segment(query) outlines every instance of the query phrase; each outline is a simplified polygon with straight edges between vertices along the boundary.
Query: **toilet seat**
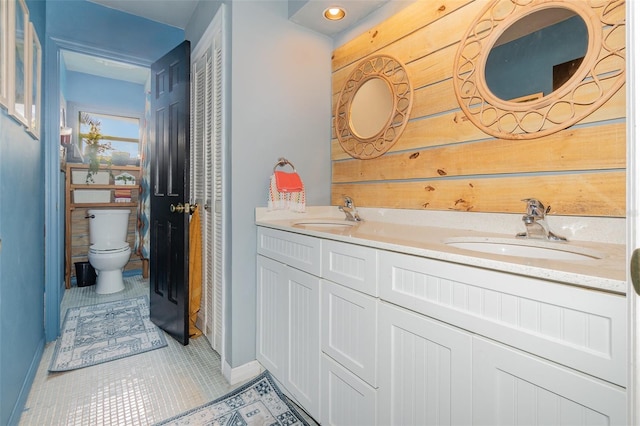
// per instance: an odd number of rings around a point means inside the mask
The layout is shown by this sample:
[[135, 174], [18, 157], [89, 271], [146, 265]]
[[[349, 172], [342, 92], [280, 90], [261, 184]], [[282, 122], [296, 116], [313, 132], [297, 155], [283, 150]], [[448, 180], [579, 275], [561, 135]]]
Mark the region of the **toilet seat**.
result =
[[98, 254], [102, 253], [109, 254], [114, 254], [124, 252], [131, 249], [130, 248], [129, 244], [126, 242], [115, 243], [111, 242], [112, 243], [100, 243], [92, 244], [89, 249], [90, 253]]

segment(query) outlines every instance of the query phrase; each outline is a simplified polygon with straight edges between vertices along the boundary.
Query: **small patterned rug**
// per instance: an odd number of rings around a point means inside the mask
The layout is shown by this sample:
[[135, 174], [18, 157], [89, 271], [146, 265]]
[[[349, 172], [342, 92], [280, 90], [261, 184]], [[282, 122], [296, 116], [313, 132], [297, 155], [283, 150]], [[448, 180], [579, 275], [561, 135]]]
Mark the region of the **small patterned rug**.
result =
[[168, 346], [163, 332], [149, 320], [149, 305], [147, 296], [140, 297], [88, 306], [69, 308], [66, 313], [61, 334], [57, 340], [50, 366], [48, 371], [54, 372], [67, 371], [86, 367]]
[[163, 421], [156, 425], [204, 425], [227, 426], [250, 426], [265, 425], [274, 426], [278, 425], [305, 426], [309, 425], [277, 387], [269, 373], [265, 371], [254, 379], [226, 395], [204, 405]]

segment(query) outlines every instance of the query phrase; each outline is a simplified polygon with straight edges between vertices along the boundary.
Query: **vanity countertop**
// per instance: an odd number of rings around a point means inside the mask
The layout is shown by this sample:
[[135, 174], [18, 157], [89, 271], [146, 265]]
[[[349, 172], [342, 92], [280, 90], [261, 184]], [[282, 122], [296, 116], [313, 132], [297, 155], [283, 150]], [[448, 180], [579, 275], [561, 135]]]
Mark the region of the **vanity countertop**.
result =
[[[260, 226], [402, 253], [521, 275], [622, 294], [626, 294], [626, 251], [624, 245], [593, 241], [583, 241], [570, 239], [569, 243], [539, 242], [546, 245], [565, 244], [587, 251], [599, 252], [600, 258], [587, 258], [583, 260], [555, 260], [479, 252], [455, 247], [445, 243], [456, 239], [473, 240], [479, 241], [484, 239], [519, 242], [512, 234], [480, 231], [476, 229], [465, 229], [454, 227], [428, 226], [421, 224], [396, 223], [387, 221], [381, 216], [367, 219], [352, 226], [320, 226], [308, 225], [310, 221], [331, 223], [343, 220], [345, 216], [333, 208], [315, 209], [312, 213], [298, 214], [267, 212], [259, 208], [256, 212], [256, 224]], [[537, 245], [535, 240], [525, 240], [527, 244]]]

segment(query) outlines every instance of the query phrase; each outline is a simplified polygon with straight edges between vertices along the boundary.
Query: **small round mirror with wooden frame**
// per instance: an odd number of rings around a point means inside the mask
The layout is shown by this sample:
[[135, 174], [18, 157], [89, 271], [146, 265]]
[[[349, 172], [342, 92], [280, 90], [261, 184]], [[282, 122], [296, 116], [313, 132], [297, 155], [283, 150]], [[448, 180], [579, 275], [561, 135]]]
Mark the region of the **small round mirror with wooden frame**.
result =
[[461, 109], [476, 126], [488, 134], [502, 139], [531, 139], [547, 135], [571, 126], [596, 110], [620, 89], [625, 81], [625, 2], [613, 0], [596, 2], [539, 0], [492, 0], [472, 23], [461, 41], [454, 62], [454, 88]]
[[412, 103], [412, 87], [404, 66], [395, 58], [385, 55], [371, 56], [360, 62], [348, 77], [338, 99], [335, 116], [335, 129], [338, 140], [342, 147], [350, 156], [360, 159], [370, 159], [380, 157], [393, 146], [402, 133], [408, 121]]

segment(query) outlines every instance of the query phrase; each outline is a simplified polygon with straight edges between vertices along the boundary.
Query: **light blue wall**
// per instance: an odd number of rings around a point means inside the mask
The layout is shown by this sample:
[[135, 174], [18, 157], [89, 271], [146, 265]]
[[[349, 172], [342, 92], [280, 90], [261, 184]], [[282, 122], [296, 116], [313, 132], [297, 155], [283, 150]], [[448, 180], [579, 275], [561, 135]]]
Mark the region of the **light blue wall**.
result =
[[117, 53], [123, 56], [129, 56], [137, 62], [150, 64], [184, 40], [184, 34], [183, 30], [112, 9], [84, 0], [47, 0], [47, 33], [49, 37], [54, 37], [69, 41], [74, 41], [82, 45]]
[[268, 179], [278, 158], [285, 157], [294, 163], [304, 182], [309, 205], [327, 205], [330, 197], [331, 83], [331, 54], [333, 47], [330, 39], [289, 21], [287, 1], [231, 1], [231, 117], [229, 141], [230, 173], [227, 177], [231, 195], [226, 212], [232, 221], [227, 240], [231, 246], [227, 256], [230, 267], [225, 290], [227, 307], [225, 353], [227, 362], [234, 368], [255, 359], [256, 265], [256, 228], [254, 224], [254, 207], [267, 205]]
[[[74, 129], [79, 129], [78, 114], [80, 110], [90, 110], [97, 113], [110, 114], [119, 114], [125, 116], [142, 118], [144, 114], [145, 102], [145, 90], [144, 85], [75, 72], [66, 72], [67, 89], [66, 93], [67, 105], [67, 125]], [[78, 132], [74, 130], [72, 142], [78, 143]]]
[[[61, 181], [58, 159], [58, 67], [57, 50], [51, 36], [77, 47], [85, 43], [93, 49], [117, 53], [122, 57], [129, 55], [138, 63], [149, 64], [184, 39], [184, 31], [128, 15], [84, 1], [43, 0], [27, 0], [27, 4], [44, 52], [43, 93], [43, 109], [44, 125], [41, 141], [33, 140], [17, 122], [8, 116], [5, 109], [0, 110], [0, 236], [1, 243], [0, 256], [0, 424], [14, 424], [18, 421], [44, 348], [45, 338], [44, 322], [59, 318], [59, 306], [55, 306], [60, 296], [62, 247], [60, 226], [63, 213], [59, 190]], [[45, 314], [45, 296], [49, 303]]]
[[[11, 424], [17, 422], [44, 348], [44, 274], [45, 262], [43, 249], [44, 241], [44, 183], [42, 155], [43, 142], [33, 139], [21, 125], [8, 116], [3, 108], [0, 112], [0, 214], [0, 417], [0, 424]], [[33, 23], [42, 44], [44, 31], [45, 3], [36, 1], [27, 1]]]
[[17, 403], [24, 403], [44, 346], [44, 254], [42, 248], [44, 244], [44, 215], [43, 208], [44, 178], [42, 172], [41, 142], [32, 139], [20, 125], [6, 115], [3, 109], [0, 113], [0, 181], [0, 236], [2, 246], [0, 250], [0, 420], [0, 424], [7, 424], [10, 417], [19, 418], [20, 413], [12, 413]]
[[89, 105], [93, 104], [104, 109], [123, 109], [126, 111], [136, 111], [141, 114], [144, 113], [145, 101], [145, 96], [144, 85], [101, 77], [77, 72], [69, 72], [68, 70], [66, 80], [67, 89], [65, 95], [68, 102], [72, 102]]

